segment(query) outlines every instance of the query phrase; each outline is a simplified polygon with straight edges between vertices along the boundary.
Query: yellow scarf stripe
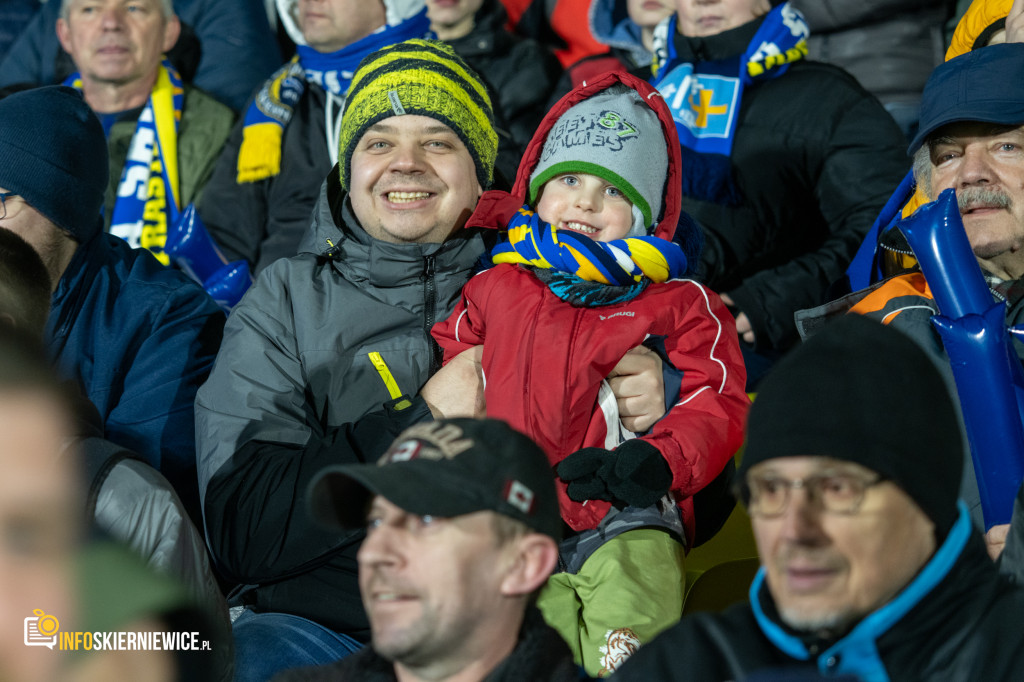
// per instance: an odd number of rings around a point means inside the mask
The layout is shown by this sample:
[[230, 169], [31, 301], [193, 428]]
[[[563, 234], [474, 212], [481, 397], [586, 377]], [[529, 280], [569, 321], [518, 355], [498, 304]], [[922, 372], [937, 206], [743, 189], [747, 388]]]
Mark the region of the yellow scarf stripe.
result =
[[243, 124], [243, 138], [239, 149], [236, 167], [236, 183], [241, 184], [255, 182], [280, 174], [282, 158], [282, 145], [285, 122], [277, 117], [286, 116], [290, 119], [291, 107], [281, 101], [281, 87], [286, 78], [299, 75], [299, 58], [297, 55], [271, 76], [269, 85], [264, 85], [247, 111]]
[[255, 182], [278, 175], [281, 168], [283, 129], [278, 123], [260, 123], [243, 127], [243, 139], [239, 149], [236, 179], [237, 184]]
[[640, 240], [626, 239], [634, 263], [640, 268], [644, 275], [653, 281], [659, 283], [667, 281], [669, 277], [669, 268], [663, 253], [649, 243]]
[[174, 88], [165, 67], [161, 66], [158, 75], [152, 94], [153, 109], [157, 134], [157, 142], [160, 146], [160, 154], [166, 171], [175, 206], [181, 206], [180, 197], [177, 152], [177, 123], [181, 113], [175, 110], [174, 103], [174, 96], [183, 92], [180, 88]]

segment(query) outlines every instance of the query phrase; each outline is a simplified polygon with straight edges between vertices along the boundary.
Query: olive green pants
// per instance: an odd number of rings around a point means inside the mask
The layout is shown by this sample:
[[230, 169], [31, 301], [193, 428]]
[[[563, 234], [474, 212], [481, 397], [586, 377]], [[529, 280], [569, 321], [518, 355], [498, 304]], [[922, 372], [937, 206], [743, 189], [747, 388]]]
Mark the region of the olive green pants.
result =
[[591, 677], [607, 677], [642, 644], [678, 621], [681, 615], [685, 588], [684, 547], [664, 530], [644, 528], [626, 532], [613, 538], [599, 548], [583, 565], [578, 573], [555, 573], [542, 589], [537, 604], [547, 621], [567, 642], [576, 660]]

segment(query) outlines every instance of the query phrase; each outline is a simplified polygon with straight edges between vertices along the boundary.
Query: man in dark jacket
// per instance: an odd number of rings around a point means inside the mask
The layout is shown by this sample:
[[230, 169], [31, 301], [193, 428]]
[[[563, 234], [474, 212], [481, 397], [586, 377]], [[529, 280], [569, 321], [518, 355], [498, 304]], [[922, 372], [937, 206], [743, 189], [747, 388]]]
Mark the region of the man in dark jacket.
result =
[[372, 625], [372, 646], [333, 665], [284, 673], [277, 681], [349, 680], [367, 682], [415, 679], [476, 681], [574, 681], [582, 678], [567, 646], [530, 603], [556, 565], [562, 525], [547, 457], [532, 440], [498, 420], [452, 419], [414, 426], [402, 433], [378, 462], [329, 467], [318, 474], [312, 483], [311, 508], [321, 522], [337, 529], [364, 527], [368, 530], [358, 554], [361, 594]]
[[81, 96], [69, 88], [50, 86], [11, 95], [0, 102], [0, 225], [22, 236], [40, 254], [54, 287], [45, 335], [54, 361], [65, 378], [77, 380], [100, 414], [106, 438], [141, 455], [170, 480], [194, 520], [200, 520], [196, 479], [193, 404], [197, 389], [206, 378], [220, 344], [224, 316], [211, 298], [185, 274], [161, 265], [148, 251], [130, 248], [122, 239], [102, 232], [101, 205], [108, 175], [106, 144], [100, 124]]
[[707, 238], [698, 275], [733, 307], [747, 362], [749, 387], [764, 372], [765, 366], [797, 340], [793, 312], [824, 302], [829, 285], [840, 278], [877, 214], [910, 166], [902, 150], [904, 138], [890, 116], [851, 76], [834, 67], [805, 60], [807, 28], [800, 15], [787, 4], [748, 0], [727, 3], [680, 0], [677, 12], [655, 30], [655, 83], [672, 108], [683, 147], [683, 165], [691, 171], [683, 178], [684, 209], [704, 226]]
[[721, 613], [688, 617], [635, 654], [618, 673], [625, 680], [743, 680], [756, 675], [848, 676], [864, 680], [1017, 679], [1024, 631], [1020, 626], [1024, 591], [999, 575], [964, 505], [957, 500], [962, 464], [961, 433], [949, 392], [927, 355], [903, 334], [860, 316], [847, 316], [831, 324], [783, 359], [762, 384], [749, 416], [747, 446], [740, 471], [740, 494], [749, 510], [762, 565], [750, 589], [750, 601]]
[[[281, 668], [335, 661], [368, 639], [368, 624], [359, 600], [355, 555], [362, 533], [327, 532], [304, 518], [305, 488], [313, 473], [329, 463], [374, 457], [381, 451], [344, 449], [343, 427], [390, 401], [392, 413], [413, 423], [430, 415], [426, 407], [400, 398], [415, 394], [440, 364], [440, 351], [429, 335], [431, 324], [449, 314], [484, 249], [483, 234], [460, 230], [492, 176], [497, 142], [485, 88], [446, 44], [418, 40], [371, 53], [353, 76], [340, 134], [339, 163], [324, 181], [308, 241], [299, 255], [277, 261], [262, 274], [230, 316], [223, 350], [196, 401], [197, 441], [207, 534], [216, 562], [229, 577], [251, 587], [236, 600], [251, 607], [236, 620], [237, 680], [266, 679]], [[305, 638], [288, 650], [297, 630], [326, 643], [314, 650]], [[273, 646], [261, 644], [268, 629]], [[286, 632], [279, 624], [283, 619], [292, 625]]]

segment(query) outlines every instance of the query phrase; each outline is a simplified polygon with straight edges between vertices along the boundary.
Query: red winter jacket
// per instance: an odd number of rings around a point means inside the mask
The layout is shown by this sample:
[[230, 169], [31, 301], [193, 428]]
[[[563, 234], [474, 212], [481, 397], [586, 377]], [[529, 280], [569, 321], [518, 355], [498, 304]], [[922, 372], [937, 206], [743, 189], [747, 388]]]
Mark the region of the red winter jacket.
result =
[[[544, 449], [553, 465], [584, 446], [613, 447], [618, 443], [618, 426], [598, 403], [599, 385], [627, 351], [645, 342], [663, 348], [670, 363], [682, 373], [678, 401], [643, 439], [658, 448], [673, 472], [671, 492], [680, 505], [687, 534], [692, 541], [694, 525], [691, 496], [717, 476], [740, 445], [749, 402], [744, 390], [745, 372], [732, 317], [716, 294], [690, 279], [650, 284], [640, 296], [623, 304], [576, 309], [556, 296], [527, 269], [504, 263], [479, 274], [468, 282], [451, 317], [433, 327], [433, 335], [445, 351], [445, 362], [470, 346], [484, 344], [483, 366], [488, 417], [501, 418], [532, 437]], [[627, 74], [611, 73], [568, 95], [546, 116], [525, 154], [511, 197], [504, 192], [487, 192], [467, 225], [505, 229], [510, 216], [523, 204], [529, 175], [538, 160], [546, 134], [561, 114], [580, 100], [621, 81], [639, 91], [660, 116], [670, 155], [665, 205], [655, 236], [670, 238], [680, 215], [679, 173], [679, 151], [674, 124], [658, 93], [646, 83]], [[557, 480], [562, 516], [575, 531], [597, 527], [610, 508], [610, 503], [596, 499], [581, 503], [568, 499], [565, 482]]]

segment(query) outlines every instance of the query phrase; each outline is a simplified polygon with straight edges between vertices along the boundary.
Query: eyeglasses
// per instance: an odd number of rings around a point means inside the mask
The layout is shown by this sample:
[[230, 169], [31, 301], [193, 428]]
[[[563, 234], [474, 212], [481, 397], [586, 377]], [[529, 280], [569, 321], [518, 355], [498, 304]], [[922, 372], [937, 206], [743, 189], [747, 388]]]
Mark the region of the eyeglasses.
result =
[[886, 481], [886, 477], [865, 478], [844, 472], [793, 479], [787, 479], [772, 475], [750, 476], [740, 486], [739, 494], [746, 502], [748, 511], [752, 516], [775, 517], [782, 515], [788, 506], [791, 489], [804, 489], [810, 503], [820, 505], [825, 511], [837, 514], [853, 514], [859, 510], [868, 489]]
[[[8, 212], [7, 200], [12, 197], [16, 197], [21, 196], [13, 192], [0, 192], [0, 221], [8, 217], [9, 217]], [[13, 214], [17, 212], [17, 208], [15, 208], [10, 210], [10, 217], [13, 217]]]

